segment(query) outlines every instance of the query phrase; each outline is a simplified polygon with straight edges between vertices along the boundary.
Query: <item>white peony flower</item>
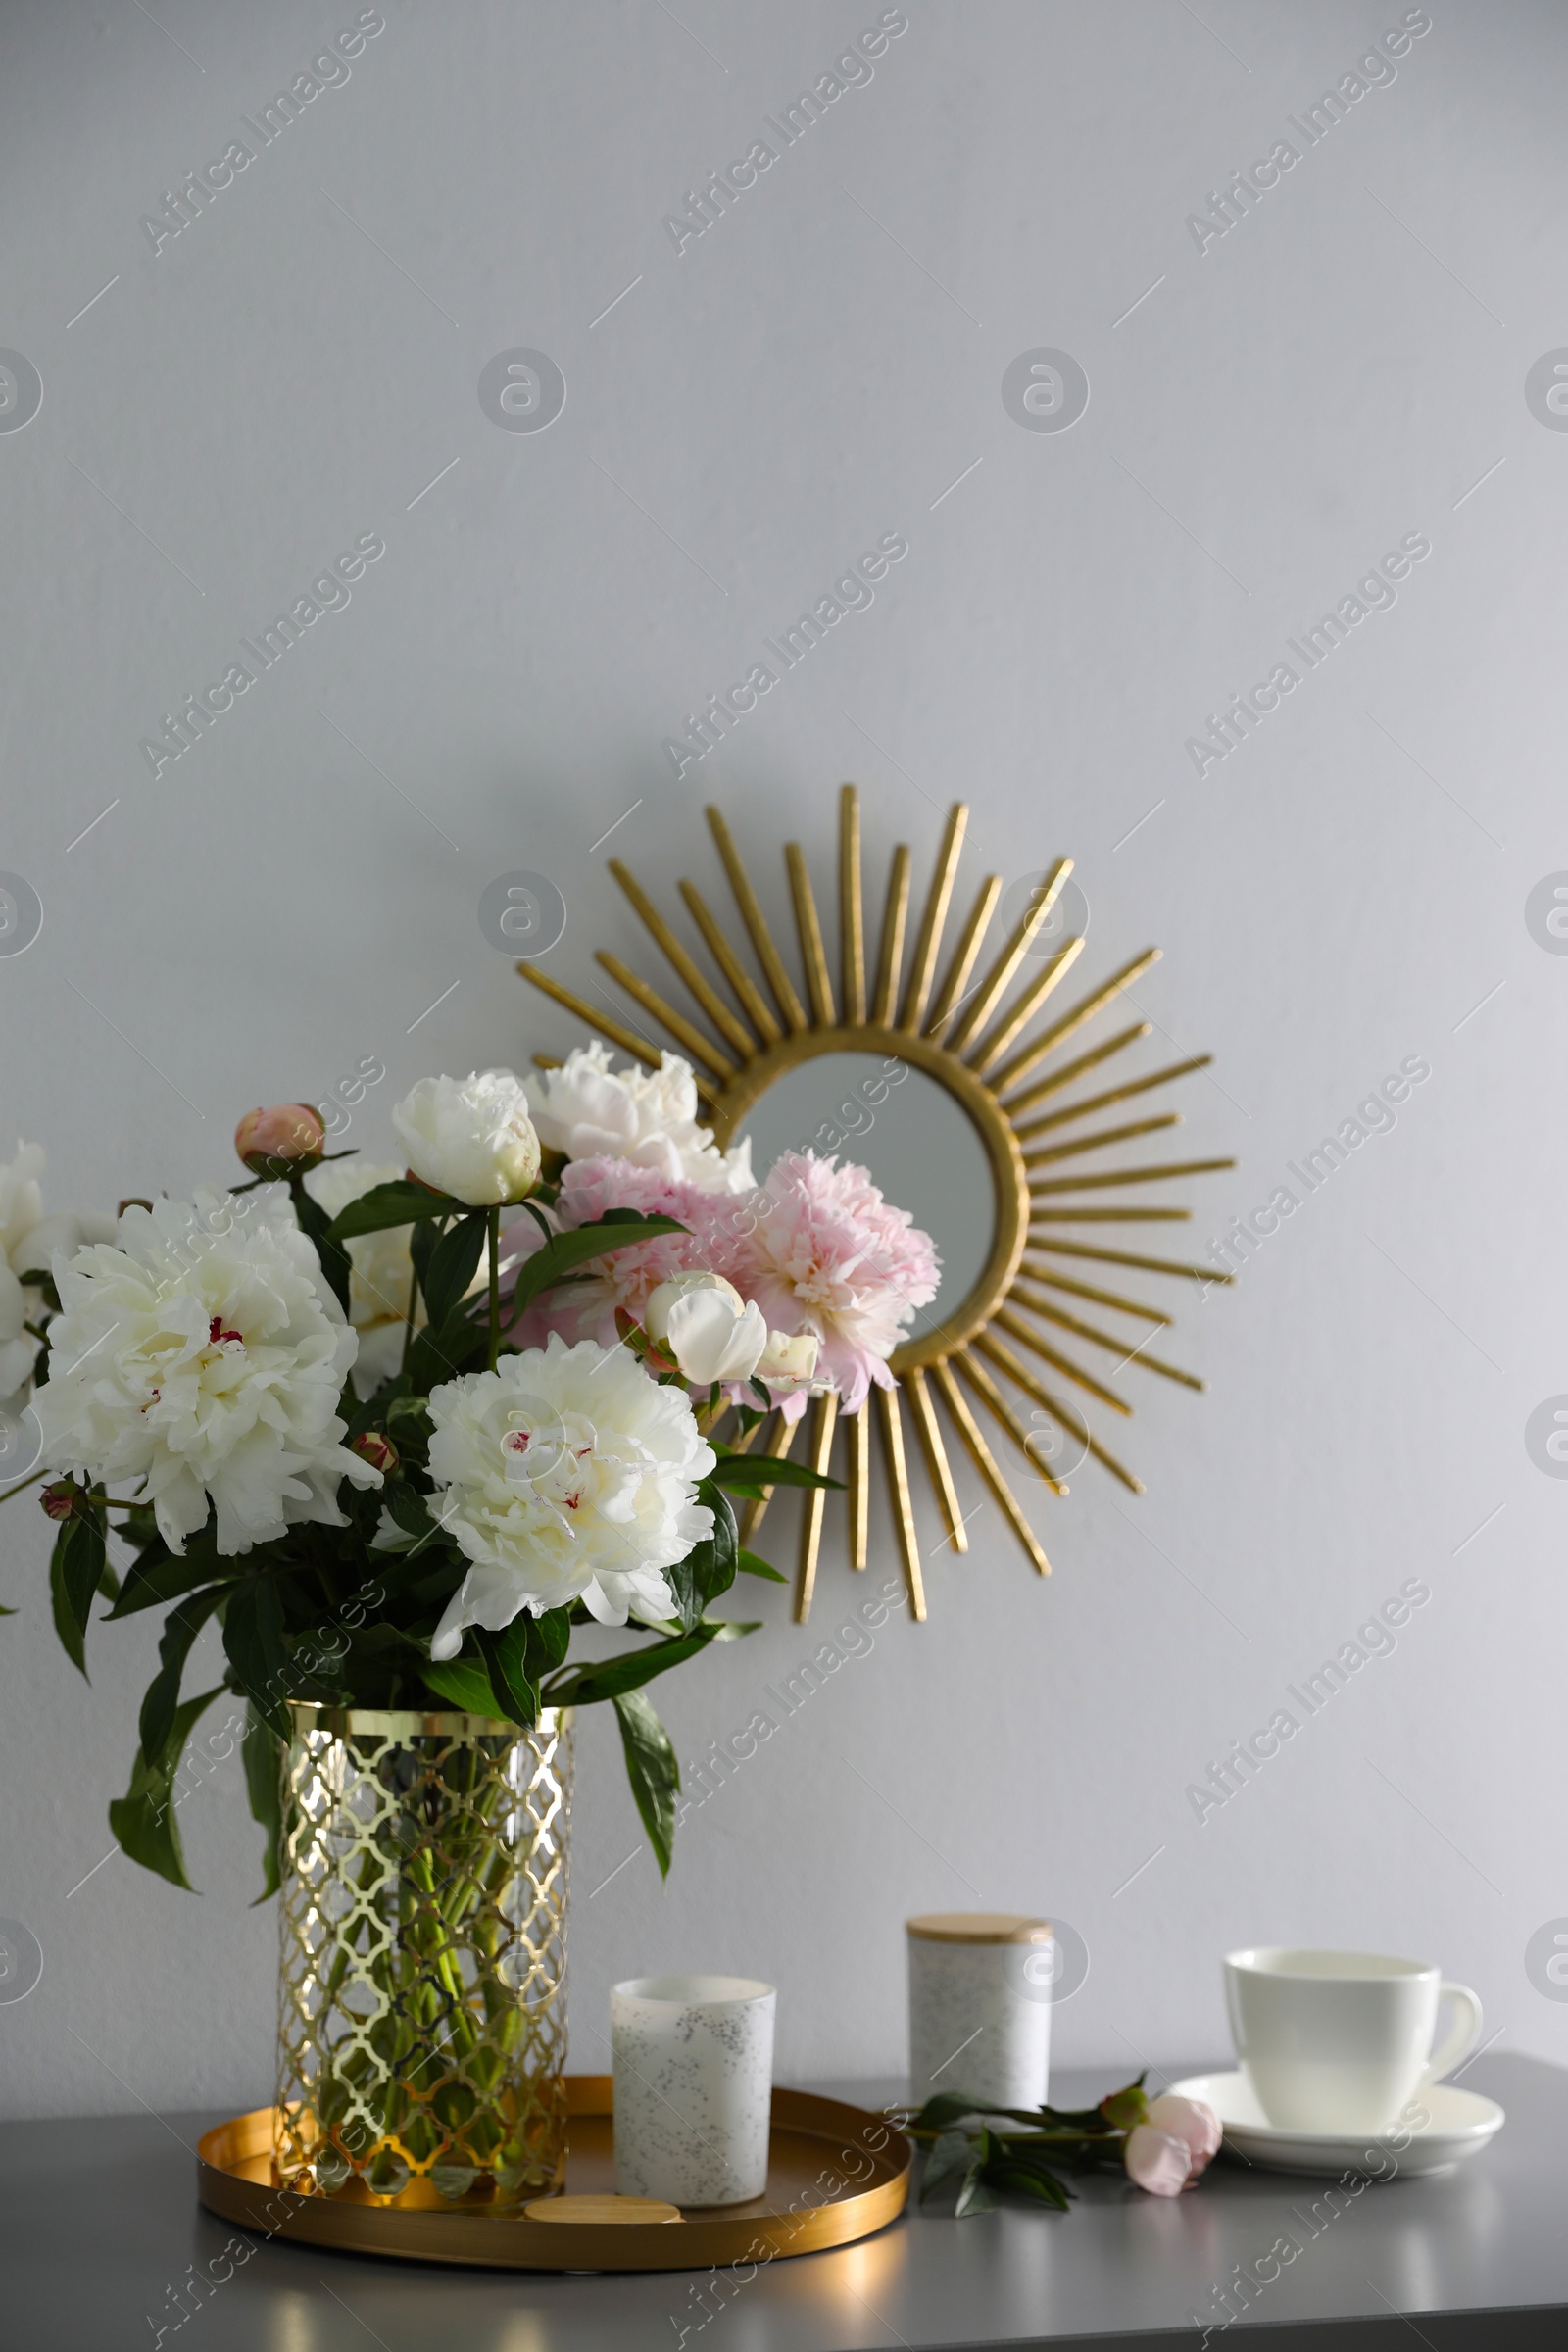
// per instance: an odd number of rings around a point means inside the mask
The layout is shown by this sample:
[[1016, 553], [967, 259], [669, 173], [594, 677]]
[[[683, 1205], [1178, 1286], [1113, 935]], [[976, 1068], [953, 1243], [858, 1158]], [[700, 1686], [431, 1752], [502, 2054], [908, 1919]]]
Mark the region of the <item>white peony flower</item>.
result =
[[505, 1204], [522, 1200], [537, 1181], [540, 1165], [539, 1140], [528, 1115], [528, 1100], [522, 1086], [511, 1072], [491, 1071], [459, 1081], [446, 1076], [420, 1080], [392, 1111], [393, 1123], [407, 1151], [409, 1170], [425, 1183], [472, 1206]]
[[704, 1389], [715, 1381], [749, 1381], [769, 1342], [767, 1327], [756, 1302], [746, 1302], [728, 1279], [711, 1272], [691, 1269], [660, 1283], [648, 1297], [642, 1323], [650, 1339], [662, 1346], [687, 1380]]
[[0, 1164], [0, 1253], [11, 1263], [13, 1253], [43, 1215], [40, 1180], [46, 1163], [42, 1147], [20, 1142], [13, 1159]]
[[28, 1315], [28, 1296], [11, 1267], [0, 1256], [0, 1400], [8, 1399], [26, 1384], [34, 1369], [39, 1343], [24, 1329]]
[[281, 1535], [292, 1521], [344, 1524], [335, 1494], [345, 1474], [360, 1486], [380, 1485], [380, 1475], [339, 1444], [347, 1425], [335, 1411], [359, 1344], [325, 1284], [309, 1239], [269, 1209], [203, 1191], [189, 1206], [161, 1200], [151, 1211], [132, 1205], [120, 1221], [117, 1246], [91, 1245], [53, 1263], [64, 1311], [51, 1326], [51, 1378], [34, 1399], [49, 1466], [112, 1484], [140, 1480], [166, 1542], [178, 1553], [216, 1505], [218, 1550], [231, 1556]]
[[13, 1160], [0, 1166], [0, 1400], [15, 1400], [31, 1382], [39, 1345], [24, 1329], [25, 1321], [38, 1322], [43, 1300], [34, 1278], [48, 1269], [53, 1252], [59, 1248], [74, 1251], [85, 1242], [112, 1240], [116, 1221], [111, 1217], [64, 1212], [43, 1216], [40, 1180], [47, 1162], [41, 1146], [21, 1144]]
[[[355, 1369], [356, 1388], [365, 1396], [398, 1370], [403, 1350], [405, 1320], [413, 1294], [412, 1226], [401, 1226], [352, 1238], [346, 1243], [350, 1263], [350, 1320], [361, 1339]], [[349, 1203], [379, 1185], [400, 1179], [405, 1171], [398, 1165], [368, 1165], [355, 1157], [319, 1164], [305, 1177], [305, 1188], [330, 1217], [336, 1218]], [[416, 1325], [421, 1327], [425, 1319], [422, 1298], [416, 1304]]]
[[47, 1271], [56, 1252], [71, 1254], [88, 1243], [111, 1242], [115, 1236], [117, 1220], [112, 1214], [61, 1211], [41, 1217], [13, 1248], [10, 1260], [15, 1271], [25, 1278]]
[[502, 1630], [524, 1608], [536, 1615], [580, 1597], [600, 1623], [623, 1625], [630, 1610], [662, 1620], [674, 1612], [663, 1573], [712, 1532], [712, 1512], [695, 1500], [695, 1485], [715, 1466], [683, 1390], [651, 1379], [628, 1349], [588, 1341], [569, 1347], [554, 1332], [545, 1348], [505, 1357], [497, 1371], [466, 1375], [431, 1392], [430, 1475], [447, 1495], [436, 1515], [473, 1564], [443, 1616], [430, 1647], [437, 1660], [456, 1656], [466, 1626]]
[[753, 1188], [749, 1140], [724, 1153], [716, 1148], [710, 1130], [698, 1124], [696, 1085], [691, 1066], [681, 1057], [665, 1051], [658, 1073], [632, 1066], [621, 1072], [612, 1071], [608, 1047], [598, 1041], [573, 1051], [563, 1067], [526, 1077], [523, 1082], [541, 1141], [573, 1161], [599, 1157], [623, 1158], [658, 1169], [669, 1183], [684, 1181], [710, 1193], [745, 1193]]

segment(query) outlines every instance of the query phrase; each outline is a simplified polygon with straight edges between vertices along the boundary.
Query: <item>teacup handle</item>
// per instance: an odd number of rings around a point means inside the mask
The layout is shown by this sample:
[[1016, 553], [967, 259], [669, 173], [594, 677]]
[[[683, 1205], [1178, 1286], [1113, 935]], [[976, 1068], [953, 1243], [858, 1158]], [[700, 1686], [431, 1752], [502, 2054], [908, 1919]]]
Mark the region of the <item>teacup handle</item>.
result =
[[1473, 2053], [1480, 2041], [1483, 2028], [1483, 2014], [1480, 1999], [1472, 1989], [1460, 1984], [1445, 1981], [1440, 1986], [1439, 1999], [1447, 1998], [1453, 2005], [1454, 2014], [1446, 2039], [1432, 2054], [1421, 2076], [1421, 2088], [1429, 2088], [1450, 2073]]

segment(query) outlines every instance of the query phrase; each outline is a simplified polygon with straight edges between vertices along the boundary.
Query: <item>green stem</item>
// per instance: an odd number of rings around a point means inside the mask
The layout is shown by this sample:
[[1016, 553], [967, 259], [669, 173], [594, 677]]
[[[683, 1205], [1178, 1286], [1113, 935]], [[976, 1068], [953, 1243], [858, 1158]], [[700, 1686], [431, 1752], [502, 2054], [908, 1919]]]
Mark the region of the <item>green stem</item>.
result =
[[41, 1480], [53, 1474], [48, 1467], [44, 1466], [0, 1494], [0, 1504]]
[[488, 1369], [493, 1372], [497, 1366], [500, 1345], [500, 1206], [491, 1206], [487, 1210], [488, 1294], [489, 1309]]
[[415, 1334], [415, 1315], [418, 1296], [417, 1275], [411, 1267], [410, 1293], [405, 1322], [405, 1334], [399, 1371], [407, 1370]]

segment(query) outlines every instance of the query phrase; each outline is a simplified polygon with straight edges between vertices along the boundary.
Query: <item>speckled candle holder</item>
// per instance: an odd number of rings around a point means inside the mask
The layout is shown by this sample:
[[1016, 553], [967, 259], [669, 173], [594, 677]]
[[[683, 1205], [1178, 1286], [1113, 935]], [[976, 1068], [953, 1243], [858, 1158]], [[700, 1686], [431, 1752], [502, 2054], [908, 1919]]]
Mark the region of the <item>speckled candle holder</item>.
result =
[[957, 2092], [1004, 2108], [1033, 2108], [1048, 2097], [1051, 2007], [1055, 1956], [1051, 1927], [1043, 1920], [1002, 1914], [958, 1913], [924, 1916], [907, 1921], [911, 2097], [920, 2104], [939, 2092]]
[[776, 1992], [759, 1981], [697, 1975], [635, 1979], [612, 1988], [614, 2144], [617, 2192], [663, 2199], [683, 2207], [710, 2207], [742, 2203], [762, 2195], [767, 2180]]

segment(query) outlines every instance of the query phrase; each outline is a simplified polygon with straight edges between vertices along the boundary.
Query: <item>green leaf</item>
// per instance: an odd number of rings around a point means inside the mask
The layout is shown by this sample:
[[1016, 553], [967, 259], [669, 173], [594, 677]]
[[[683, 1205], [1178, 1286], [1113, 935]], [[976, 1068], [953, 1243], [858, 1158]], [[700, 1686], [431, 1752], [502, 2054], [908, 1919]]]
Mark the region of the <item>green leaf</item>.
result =
[[176, 1715], [180, 1683], [187, 1655], [200, 1630], [226, 1593], [228, 1587], [217, 1584], [199, 1592], [172, 1611], [165, 1624], [160, 1643], [160, 1670], [147, 1690], [140, 1712], [139, 1731], [141, 1753], [151, 1761], [158, 1762], [171, 1736]]
[[282, 1637], [282, 1604], [275, 1578], [254, 1572], [230, 1589], [224, 1619], [224, 1645], [238, 1690], [255, 1705], [259, 1714], [280, 1739], [288, 1738], [289, 1720], [283, 1695], [289, 1667]]
[[282, 1823], [282, 1761], [285, 1747], [253, 1705], [248, 1703], [243, 1761], [251, 1813], [266, 1833], [263, 1893], [255, 1899], [259, 1904], [279, 1889], [281, 1871]]
[[676, 1618], [683, 1632], [688, 1632], [702, 1621], [710, 1603], [733, 1584], [738, 1552], [738, 1533], [733, 1511], [725, 1494], [707, 1479], [698, 1486], [698, 1500], [710, 1509], [713, 1517], [713, 1534], [693, 1546], [683, 1559], [663, 1572], [676, 1603]]
[[197, 1538], [182, 1557], [169, 1553], [162, 1544], [148, 1548], [128, 1572], [119, 1598], [108, 1613], [109, 1620], [117, 1620], [175, 1598], [216, 1579], [236, 1579], [245, 1572], [239, 1560], [219, 1558], [210, 1544]]
[[694, 1553], [706, 1547], [698, 1545], [681, 1560], [665, 1568], [663, 1573], [674, 1602], [674, 1619], [684, 1633], [690, 1631], [700, 1622], [703, 1614], [703, 1602], [698, 1589], [697, 1570]]
[[375, 1187], [348, 1204], [330, 1226], [333, 1239], [340, 1242], [362, 1235], [427, 1220], [467, 1215], [470, 1205], [409, 1179], [400, 1179]]
[[350, 1302], [350, 1261], [346, 1248], [333, 1232], [331, 1218], [306, 1188], [303, 1175], [295, 1173], [290, 1180], [290, 1194], [299, 1223], [314, 1245], [325, 1278], [347, 1315]]
[[695, 1656], [720, 1635], [722, 1628], [717, 1622], [700, 1624], [678, 1638], [665, 1639], [646, 1650], [625, 1653], [601, 1664], [588, 1665], [566, 1683], [551, 1690], [550, 1703], [557, 1706], [583, 1705], [613, 1699], [636, 1690], [649, 1681]]
[[687, 1231], [675, 1220], [662, 1216], [647, 1216], [623, 1209], [610, 1211], [604, 1219], [556, 1236], [525, 1260], [516, 1274], [512, 1320], [515, 1320], [533, 1298], [580, 1265], [627, 1246], [664, 1234]]
[[218, 1686], [177, 1708], [162, 1759], [150, 1765], [138, 1747], [126, 1796], [111, 1802], [108, 1811], [111, 1830], [122, 1851], [132, 1860], [190, 1892], [172, 1788], [192, 1726], [223, 1687]]
[[670, 1868], [675, 1821], [675, 1803], [681, 1784], [678, 1763], [666, 1731], [649, 1701], [636, 1690], [614, 1696], [627, 1772], [636, 1804], [663, 1878]]
[[1044, 2169], [1025, 2168], [1016, 2164], [997, 2163], [987, 2169], [985, 2180], [991, 2187], [1028, 2196], [1063, 2212], [1069, 2209], [1071, 2192], [1055, 2175]]
[[976, 2147], [972, 2135], [959, 2130], [949, 2130], [940, 2133], [926, 2162], [920, 2192], [921, 2202], [925, 2201], [937, 2190], [956, 2176], [966, 2175], [976, 2152]]
[[473, 1636], [487, 1670], [491, 1687], [501, 1703], [498, 1713], [529, 1730], [538, 1720], [540, 1704], [538, 1691], [526, 1674], [527, 1629], [524, 1618], [518, 1617], [498, 1634], [475, 1626]]
[[387, 1431], [401, 1449], [406, 1450], [412, 1443], [427, 1444], [433, 1429], [428, 1415], [426, 1398], [399, 1389], [392, 1392], [385, 1402], [384, 1415]]
[[757, 1555], [742, 1547], [738, 1550], [736, 1564], [739, 1572], [780, 1584], [787, 1584], [788, 1580], [783, 1574]]
[[437, 1524], [428, 1507], [428, 1498], [415, 1488], [401, 1482], [383, 1491], [382, 1499], [388, 1512], [398, 1527], [416, 1539], [426, 1540], [434, 1534]]
[[537, 1682], [546, 1670], [561, 1666], [565, 1660], [569, 1645], [571, 1627], [569, 1606], [564, 1606], [546, 1612], [528, 1621], [528, 1641], [527, 1669], [530, 1680]]
[[706, 1607], [733, 1585], [739, 1554], [738, 1528], [734, 1512], [725, 1494], [714, 1486], [701, 1497], [713, 1510], [714, 1524], [711, 1539], [694, 1548], [700, 1556], [698, 1573], [699, 1589]]
[[934, 2095], [911, 2121], [908, 2130], [914, 2134], [945, 2134], [963, 2118], [988, 2113], [1010, 2113], [1015, 2111], [990, 2109], [968, 2093], [952, 2091]]
[[83, 1633], [68, 1598], [64, 1579], [67, 1541], [72, 1523], [67, 1521], [60, 1529], [51, 1552], [50, 1569], [50, 1588], [53, 1618], [58, 1637], [68, 1655], [86, 1680]]
[[774, 1486], [842, 1490], [843, 1482], [787, 1459], [768, 1455], [721, 1453], [715, 1468], [705, 1482], [737, 1492], [754, 1493]]
[[437, 1240], [420, 1277], [429, 1324], [438, 1328], [445, 1324], [459, 1305], [477, 1270], [484, 1249], [488, 1213], [482, 1207], [464, 1216]]
[[61, 1537], [61, 1581], [66, 1602], [81, 1634], [85, 1635], [92, 1601], [97, 1592], [107, 1561], [104, 1514], [98, 1508], [78, 1506], [78, 1512], [64, 1524]]
[[81, 1516], [74, 1515], [61, 1525], [51, 1553], [50, 1574], [51, 1602], [56, 1630], [67, 1653], [86, 1679], [84, 1637], [92, 1600], [108, 1567], [103, 1512], [88, 1507]]
[[[424, 1557], [427, 1566], [440, 1565], [443, 1555], [439, 1545], [452, 1544], [452, 1539], [446, 1536], [440, 1520], [432, 1515], [430, 1505], [442, 1497], [425, 1495], [401, 1480], [383, 1491], [381, 1498], [394, 1522], [413, 1543], [401, 1550], [401, 1558], [406, 1562]], [[396, 1557], [400, 1547], [386, 1546]], [[377, 1574], [383, 1576], [388, 1572], [378, 1569]], [[443, 1506], [449, 1510], [453, 1507], [450, 1502]]]
[[499, 1719], [505, 1714], [480, 1661], [461, 1657], [450, 1661], [421, 1663], [419, 1671], [426, 1686], [451, 1708], [473, 1715]]
[[1108, 2128], [1097, 2107], [1088, 2107], [1079, 2115], [1054, 2116], [1051, 2107], [998, 2107], [994, 2100], [976, 2097], [972, 2091], [938, 2091], [935, 2098], [929, 2098], [907, 2129], [922, 2138], [951, 2129], [965, 2115], [1007, 2115], [1017, 2124], [1032, 2124], [1033, 2129], [1046, 2129], [1046, 2118], [1072, 2127], [1088, 2127], [1099, 2132]]
[[955, 2219], [962, 2218], [971, 2213], [995, 2209], [1000, 2199], [986, 2181], [986, 2157], [977, 2154], [971, 2161], [958, 2191], [955, 2207]]
[[410, 1353], [409, 1373], [416, 1388], [422, 1396], [477, 1364], [487, 1346], [485, 1325], [460, 1304], [439, 1328], [427, 1327], [417, 1335]]

